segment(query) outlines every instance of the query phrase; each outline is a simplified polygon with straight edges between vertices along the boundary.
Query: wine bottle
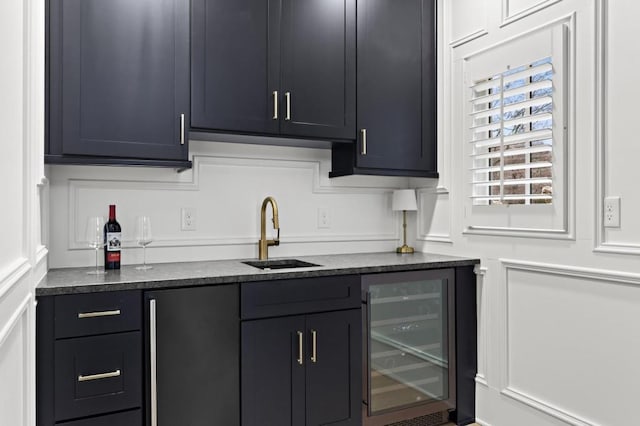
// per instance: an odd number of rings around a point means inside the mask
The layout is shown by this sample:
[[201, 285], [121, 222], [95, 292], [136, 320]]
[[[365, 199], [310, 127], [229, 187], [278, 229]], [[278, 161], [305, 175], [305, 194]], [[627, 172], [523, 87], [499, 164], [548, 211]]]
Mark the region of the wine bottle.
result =
[[105, 259], [104, 261], [105, 269], [108, 270], [120, 269], [121, 259], [121, 225], [117, 222], [116, 217], [115, 205], [109, 205], [109, 219], [104, 228], [104, 238], [105, 246], [104, 255]]

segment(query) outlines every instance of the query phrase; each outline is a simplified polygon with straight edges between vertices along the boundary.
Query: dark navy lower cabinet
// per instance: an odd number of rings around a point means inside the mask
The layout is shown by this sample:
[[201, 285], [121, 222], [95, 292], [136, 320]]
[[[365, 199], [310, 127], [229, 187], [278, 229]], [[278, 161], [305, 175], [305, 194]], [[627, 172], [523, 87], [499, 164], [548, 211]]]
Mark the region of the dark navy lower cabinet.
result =
[[361, 317], [359, 309], [324, 313], [244, 321], [241, 328], [242, 344], [241, 366], [242, 370], [242, 426], [276, 425], [281, 426], [308, 426], [333, 425], [352, 426], [361, 425], [360, 403], [361, 399]]
[[247, 283], [242, 284], [241, 364], [242, 426], [315, 426], [326, 425], [361, 426], [362, 374], [362, 322], [359, 296], [359, 275]]
[[[36, 426], [43, 426], [324, 426], [357, 426], [374, 424], [363, 418], [363, 343], [364, 323], [361, 294], [361, 275], [343, 275], [143, 291], [139, 290], [39, 297], [36, 315]], [[449, 312], [450, 324], [455, 324], [455, 333], [449, 343], [455, 350], [455, 383], [449, 383], [456, 396], [455, 410], [450, 411], [450, 420], [459, 425], [471, 424], [475, 419], [476, 309], [475, 275], [472, 266], [455, 268], [455, 276], [449, 269], [448, 282], [455, 282], [455, 293], [447, 292], [448, 297], [455, 297], [455, 308]], [[370, 275], [401, 281], [417, 271]], [[380, 320], [380, 326], [396, 327], [395, 321]], [[413, 295], [408, 293], [399, 297], [388, 296], [386, 300], [392, 302]], [[377, 303], [377, 307], [383, 310], [394, 303]], [[436, 271], [423, 274], [440, 276], [444, 273]]]
[[175, 426], [179, 425], [200, 426], [218, 425], [240, 426], [240, 329], [238, 285], [226, 285], [171, 289], [144, 292], [136, 291], [102, 292], [88, 294], [39, 297], [36, 317], [37, 351], [36, 358], [37, 426]]
[[73, 426], [142, 426], [143, 386], [142, 333], [141, 328], [142, 322], [141, 295], [139, 291], [127, 291], [76, 295], [66, 295], [38, 297], [36, 317], [36, 426], [68, 425]]

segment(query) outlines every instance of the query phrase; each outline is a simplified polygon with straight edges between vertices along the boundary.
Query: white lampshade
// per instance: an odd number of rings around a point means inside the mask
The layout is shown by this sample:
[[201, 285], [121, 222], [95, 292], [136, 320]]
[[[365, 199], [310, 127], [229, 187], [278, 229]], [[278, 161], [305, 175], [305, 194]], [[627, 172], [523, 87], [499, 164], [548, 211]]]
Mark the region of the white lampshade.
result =
[[415, 190], [411, 189], [404, 190], [394, 190], [392, 200], [392, 210], [396, 211], [400, 211], [404, 210], [409, 211], [413, 211], [417, 210], [417, 206], [416, 195]]

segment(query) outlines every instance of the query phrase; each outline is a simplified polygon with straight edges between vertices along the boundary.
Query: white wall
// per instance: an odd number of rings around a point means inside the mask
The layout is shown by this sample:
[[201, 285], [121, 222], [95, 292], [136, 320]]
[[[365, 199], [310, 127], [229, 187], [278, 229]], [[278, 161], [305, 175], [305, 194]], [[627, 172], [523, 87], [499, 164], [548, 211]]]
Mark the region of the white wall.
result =
[[46, 250], [40, 242], [40, 199], [43, 188], [44, 60], [44, 5], [41, 1], [3, 0], [0, 4], [0, 51], [2, 55], [0, 70], [0, 143], [3, 153], [0, 159], [0, 219], [2, 223], [2, 242], [0, 246], [0, 423], [19, 426], [35, 424], [35, 323], [34, 286], [46, 272]]
[[[349, 177], [329, 179], [330, 150], [191, 141], [190, 152], [194, 162], [194, 169], [181, 173], [168, 169], [117, 167], [50, 166], [48, 173], [51, 183], [50, 223], [54, 224], [50, 231], [50, 267], [89, 266], [95, 261], [94, 253], [84, 243], [87, 217], [94, 215], [107, 216], [109, 203], [117, 204], [117, 218], [123, 228], [123, 264], [142, 262], [142, 250], [135, 245], [135, 216], [146, 214], [150, 216], [155, 240], [147, 249], [148, 262], [164, 262], [257, 257], [257, 243], [260, 234], [259, 213], [262, 200], [269, 195], [274, 196], [278, 203], [282, 245], [269, 249], [271, 257], [296, 256], [308, 254], [389, 251], [398, 246], [400, 216], [391, 211], [390, 194], [393, 189], [407, 186], [408, 178], [378, 177]], [[181, 231], [181, 209], [185, 207], [196, 209], [196, 231]], [[329, 209], [330, 228], [318, 228], [318, 208]], [[409, 219], [415, 222], [415, 213]]]
[[[440, 179], [437, 186], [421, 188], [422, 213], [418, 218], [418, 240], [424, 251], [482, 257], [482, 267], [478, 269], [479, 370], [477, 380], [477, 412], [479, 423], [496, 426], [594, 425], [617, 426], [635, 424], [640, 368], [640, 342], [637, 338], [640, 313], [640, 237], [640, 199], [636, 183], [640, 178], [640, 170], [635, 164], [638, 150], [634, 118], [640, 87], [633, 83], [640, 50], [635, 40], [640, 3], [629, 1], [583, 0], [442, 0], [440, 111]], [[568, 120], [566, 221], [558, 234], [530, 231], [518, 237], [515, 229], [474, 233], [464, 227], [474, 218], [465, 215], [467, 181], [463, 179], [468, 159], [463, 153], [464, 135], [464, 62], [479, 51], [491, 51], [506, 41], [555, 22], [567, 26], [569, 59], [568, 87]], [[602, 199], [608, 195], [622, 196], [621, 227], [615, 230], [602, 227]]]

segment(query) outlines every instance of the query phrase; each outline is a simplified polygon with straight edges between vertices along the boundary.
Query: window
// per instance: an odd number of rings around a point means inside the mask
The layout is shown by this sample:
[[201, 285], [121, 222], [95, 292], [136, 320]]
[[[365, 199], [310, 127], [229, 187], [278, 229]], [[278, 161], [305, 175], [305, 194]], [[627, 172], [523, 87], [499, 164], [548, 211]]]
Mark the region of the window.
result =
[[575, 125], [570, 119], [576, 94], [572, 91], [576, 60], [571, 49], [574, 33], [572, 17], [549, 25], [521, 33], [501, 42], [477, 46], [454, 57], [454, 93], [461, 99], [453, 106], [454, 153], [460, 155], [458, 166], [462, 196], [464, 233], [491, 235], [565, 239], [574, 237], [575, 187]]
[[554, 72], [551, 56], [517, 67], [512, 67], [499, 74], [480, 79], [472, 84], [471, 109], [471, 141], [472, 147], [470, 171], [472, 191], [470, 196], [474, 205], [517, 204], [553, 204], [553, 142]]

